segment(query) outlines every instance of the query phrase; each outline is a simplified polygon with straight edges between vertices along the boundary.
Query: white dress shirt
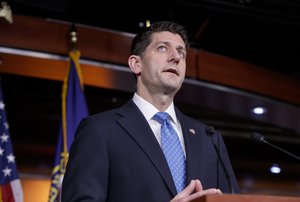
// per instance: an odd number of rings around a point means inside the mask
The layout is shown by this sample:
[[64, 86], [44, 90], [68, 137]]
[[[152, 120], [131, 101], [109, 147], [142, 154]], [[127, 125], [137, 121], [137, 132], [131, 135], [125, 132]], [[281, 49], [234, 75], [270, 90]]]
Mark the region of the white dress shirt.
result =
[[[157, 140], [161, 147], [161, 134], [160, 132], [161, 128], [161, 124], [154, 120], [153, 117], [159, 110], [156, 108], [150, 103], [141, 97], [136, 93], [135, 93], [133, 97], [133, 101], [137, 106], [140, 110], [146, 119], [150, 126]], [[171, 119], [170, 121], [178, 136], [184, 152], [185, 155], [185, 149], [184, 141], [183, 137], [181, 125], [176, 116], [175, 110], [174, 107], [174, 103], [172, 102], [165, 112], [166, 112], [170, 115]]]

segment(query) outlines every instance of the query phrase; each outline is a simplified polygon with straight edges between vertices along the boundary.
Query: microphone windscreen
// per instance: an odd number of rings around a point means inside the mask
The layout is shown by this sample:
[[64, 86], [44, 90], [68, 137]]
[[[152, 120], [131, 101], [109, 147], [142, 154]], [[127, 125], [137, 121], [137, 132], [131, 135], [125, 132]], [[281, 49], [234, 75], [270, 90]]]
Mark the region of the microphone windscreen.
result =
[[206, 130], [205, 131], [208, 136], [210, 136], [214, 135], [215, 131], [214, 127], [210, 126], [207, 126]]
[[251, 139], [257, 142], [262, 143], [263, 143], [265, 139], [260, 133], [254, 132], [251, 134]]

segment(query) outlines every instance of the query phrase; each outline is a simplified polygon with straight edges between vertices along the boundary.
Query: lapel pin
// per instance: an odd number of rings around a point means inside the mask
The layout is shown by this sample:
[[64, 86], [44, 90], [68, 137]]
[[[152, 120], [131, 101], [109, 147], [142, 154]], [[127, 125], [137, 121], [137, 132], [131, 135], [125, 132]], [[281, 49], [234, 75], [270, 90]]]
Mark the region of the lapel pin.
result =
[[189, 131], [193, 134], [195, 134], [195, 130], [193, 129], [189, 129]]

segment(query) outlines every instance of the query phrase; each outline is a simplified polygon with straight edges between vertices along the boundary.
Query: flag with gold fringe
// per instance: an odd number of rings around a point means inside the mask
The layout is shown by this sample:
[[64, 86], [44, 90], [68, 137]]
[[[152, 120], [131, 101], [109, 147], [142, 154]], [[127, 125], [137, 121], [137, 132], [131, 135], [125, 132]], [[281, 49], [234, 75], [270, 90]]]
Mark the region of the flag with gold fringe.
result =
[[74, 50], [69, 53], [70, 65], [66, 76], [64, 80], [62, 92], [62, 121], [61, 126], [59, 132], [54, 167], [52, 172], [51, 185], [49, 197], [49, 202], [59, 202], [60, 200], [61, 187], [66, 165], [68, 160], [69, 150], [74, 138], [74, 134], [77, 127], [82, 118], [86, 117], [88, 114], [88, 109], [83, 89], [83, 83], [79, 61], [80, 56], [80, 52], [78, 50]]
[[0, 202], [23, 202], [23, 192], [20, 180], [18, 175], [15, 157], [13, 151], [12, 143], [9, 132], [9, 126], [7, 120], [4, 101], [1, 86], [0, 87]]

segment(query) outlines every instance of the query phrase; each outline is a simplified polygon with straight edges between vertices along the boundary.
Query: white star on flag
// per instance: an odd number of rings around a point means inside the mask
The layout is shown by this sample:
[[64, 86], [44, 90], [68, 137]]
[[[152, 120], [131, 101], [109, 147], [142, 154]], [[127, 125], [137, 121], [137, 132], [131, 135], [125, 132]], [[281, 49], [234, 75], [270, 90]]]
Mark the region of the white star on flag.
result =
[[8, 162], [9, 163], [14, 163], [15, 161], [15, 157], [12, 153], [7, 156]]
[[4, 148], [3, 150], [0, 146], [0, 155], [1, 157], [4, 153]]
[[4, 105], [3, 101], [0, 101], [0, 110], [3, 110], [5, 107], [5, 103]]
[[2, 141], [3, 144], [3, 142], [7, 142], [7, 141], [9, 137], [6, 133], [3, 133], [2, 137], [1, 135], [0, 137]]
[[9, 127], [9, 125], [6, 121], [4, 124], [5, 129], [8, 129]]
[[5, 178], [6, 176], [10, 176], [11, 175], [11, 171], [13, 171], [7, 167], [4, 169], [3, 170]]

